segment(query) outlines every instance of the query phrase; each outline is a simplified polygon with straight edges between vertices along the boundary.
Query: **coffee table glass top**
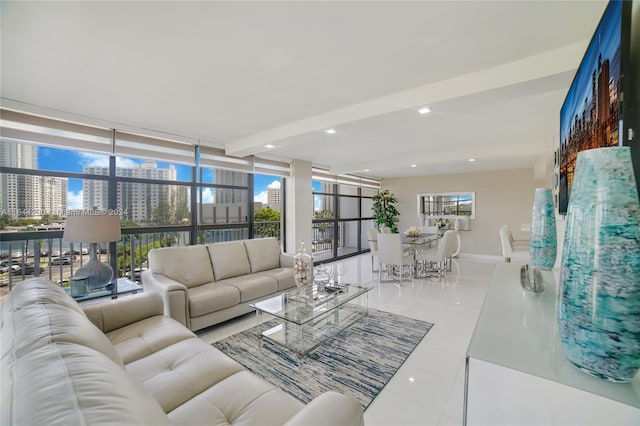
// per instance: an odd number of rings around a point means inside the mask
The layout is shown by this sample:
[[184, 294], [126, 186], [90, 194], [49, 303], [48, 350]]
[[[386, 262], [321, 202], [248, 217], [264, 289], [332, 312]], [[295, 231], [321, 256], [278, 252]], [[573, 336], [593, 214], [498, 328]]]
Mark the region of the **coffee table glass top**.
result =
[[323, 285], [314, 285], [306, 289], [306, 297], [300, 296], [299, 290], [295, 288], [278, 295], [250, 305], [252, 307], [260, 311], [296, 324], [301, 325], [325, 314], [370, 291], [372, 287], [365, 287], [357, 285], [337, 284], [331, 287], [329, 292], [325, 291]]

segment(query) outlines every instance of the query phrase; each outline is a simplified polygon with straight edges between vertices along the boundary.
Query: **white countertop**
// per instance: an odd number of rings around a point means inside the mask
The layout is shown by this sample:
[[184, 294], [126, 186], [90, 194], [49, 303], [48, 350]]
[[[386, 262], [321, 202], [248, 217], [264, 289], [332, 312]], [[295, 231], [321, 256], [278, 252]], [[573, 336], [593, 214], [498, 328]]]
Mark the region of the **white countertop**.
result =
[[640, 409], [640, 374], [636, 375], [633, 381], [628, 384], [613, 383], [590, 376], [580, 371], [565, 358], [559, 339], [556, 323], [557, 277], [551, 272], [543, 272], [546, 290], [541, 294], [536, 294], [523, 290], [520, 284], [520, 264], [498, 263], [496, 267], [491, 285], [488, 292], [468, 350], [467, 356], [540, 377], [611, 399]]

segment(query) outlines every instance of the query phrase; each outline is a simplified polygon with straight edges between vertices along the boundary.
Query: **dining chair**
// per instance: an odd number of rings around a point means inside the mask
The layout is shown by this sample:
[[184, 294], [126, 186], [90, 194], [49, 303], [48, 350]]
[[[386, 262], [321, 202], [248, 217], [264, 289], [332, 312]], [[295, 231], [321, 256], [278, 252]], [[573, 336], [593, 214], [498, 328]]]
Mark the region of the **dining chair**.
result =
[[460, 245], [460, 240], [458, 231], [454, 230], [446, 230], [445, 234], [449, 233], [447, 244], [445, 258], [447, 272], [452, 270], [452, 259], [459, 253]]
[[392, 281], [401, 282], [404, 276], [405, 267], [407, 267], [409, 279], [413, 279], [414, 259], [412, 255], [405, 252], [403, 248], [400, 234], [390, 234], [382, 233], [378, 235], [379, 281], [382, 274], [383, 266], [385, 267], [387, 275]]
[[[450, 240], [455, 238], [454, 231], [446, 231], [443, 236], [443, 237], [438, 240], [438, 244], [436, 248], [416, 253], [416, 262], [420, 265], [424, 275], [427, 276], [431, 273], [436, 273], [439, 278], [445, 275], [447, 270], [446, 263], [447, 255], [451, 245]], [[435, 270], [433, 267], [435, 264]]]
[[371, 269], [374, 273], [374, 257], [378, 257], [378, 268], [380, 268], [380, 264], [378, 244], [378, 230], [375, 228], [371, 228], [367, 230], [368, 234], [368, 241], [371, 254]]
[[512, 248], [515, 250], [528, 250], [530, 242], [527, 240], [515, 240], [509, 225], [503, 225], [507, 232], [507, 234], [511, 243]]
[[[428, 225], [430, 226], [423, 226], [422, 228], [422, 232], [424, 233], [433, 234], [437, 234], [439, 233], [439, 229], [437, 226], [433, 225]], [[433, 243], [434, 242], [430, 242], [429, 245], [430, 249], [432, 247]]]
[[529, 252], [521, 249], [515, 250], [509, 235], [510, 233], [509, 227], [506, 225], [502, 225], [499, 230], [499, 235], [501, 247], [501, 252], [505, 260], [508, 264], [513, 259], [521, 261], [527, 261], [530, 259]]

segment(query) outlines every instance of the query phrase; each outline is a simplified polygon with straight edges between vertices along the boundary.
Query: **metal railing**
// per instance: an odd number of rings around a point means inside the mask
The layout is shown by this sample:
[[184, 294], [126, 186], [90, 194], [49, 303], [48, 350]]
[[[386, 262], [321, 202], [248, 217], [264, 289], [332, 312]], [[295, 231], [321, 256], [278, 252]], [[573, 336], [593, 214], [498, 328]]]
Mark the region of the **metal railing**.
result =
[[[25, 279], [36, 276], [42, 276], [63, 286], [67, 285], [70, 277], [74, 276], [74, 272], [89, 260], [89, 244], [73, 244], [62, 241], [62, 231], [52, 231], [3, 233], [0, 245], [0, 302], [5, 300], [7, 295], [16, 284]], [[189, 245], [191, 233], [187, 230], [161, 230], [145, 228], [122, 228], [122, 236], [115, 246], [116, 266], [115, 278], [126, 277], [132, 281], [141, 282], [141, 272], [148, 268], [148, 254], [153, 248]], [[198, 244], [202, 244], [247, 239], [249, 235], [249, 226], [244, 225], [235, 227], [198, 230], [196, 236]], [[257, 222], [254, 231], [254, 238], [271, 236], [280, 238], [280, 222]], [[98, 256], [101, 261], [111, 263], [111, 253], [107, 253], [109, 244], [101, 242], [98, 246]]]

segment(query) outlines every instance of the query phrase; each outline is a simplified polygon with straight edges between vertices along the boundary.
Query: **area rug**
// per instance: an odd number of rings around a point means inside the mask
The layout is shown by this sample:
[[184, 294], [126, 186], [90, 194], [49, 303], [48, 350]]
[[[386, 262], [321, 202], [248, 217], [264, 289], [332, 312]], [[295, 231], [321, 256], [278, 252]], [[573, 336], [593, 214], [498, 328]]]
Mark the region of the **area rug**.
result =
[[[305, 403], [324, 392], [332, 390], [348, 395], [361, 404], [364, 409], [370, 404], [432, 327], [433, 324], [369, 308], [369, 314], [333, 338], [322, 343], [300, 360], [291, 350], [264, 339], [261, 349], [258, 345], [255, 327], [214, 343], [216, 347], [243, 365], [249, 370]], [[268, 322], [267, 326], [276, 325], [275, 319]]]

